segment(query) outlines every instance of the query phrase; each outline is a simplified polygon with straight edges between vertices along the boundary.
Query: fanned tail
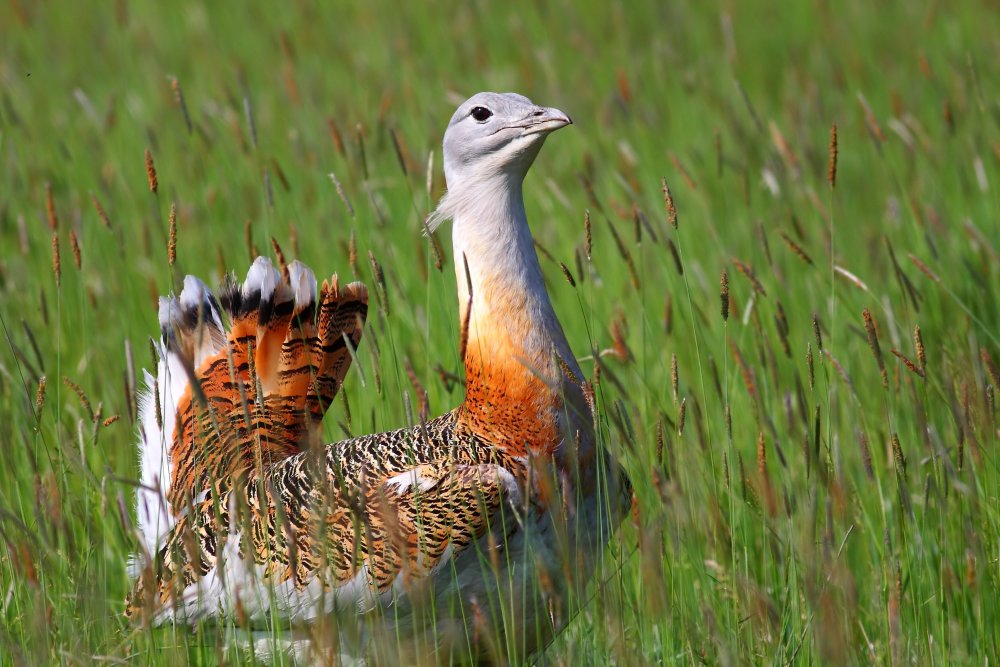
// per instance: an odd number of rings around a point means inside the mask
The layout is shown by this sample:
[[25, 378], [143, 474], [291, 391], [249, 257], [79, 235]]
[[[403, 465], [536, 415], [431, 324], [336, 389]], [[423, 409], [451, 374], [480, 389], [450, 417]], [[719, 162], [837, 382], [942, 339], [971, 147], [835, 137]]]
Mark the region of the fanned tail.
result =
[[[197, 279], [188, 275], [180, 297], [162, 298], [160, 304], [161, 341], [156, 347], [160, 358], [156, 377], [146, 374], [147, 389], [140, 397], [140, 441], [142, 484], [137, 495], [137, 511], [147, 553], [154, 553], [175, 521], [217, 485], [256, 468], [267, 467], [299, 451], [318, 427], [343, 381], [352, 360], [346, 344], [359, 345], [367, 312], [367, 290], [362, 283], [353, 283], [339, 290], [336, 276], [317, 293], [314, 273], [298, 260], [278, 271], [266, 257], [257, 258], [242, 284], [228, 277], [218, 299]], [[230, 328], [225, 330], [220, 314], [223, 310], [230, 316]]]

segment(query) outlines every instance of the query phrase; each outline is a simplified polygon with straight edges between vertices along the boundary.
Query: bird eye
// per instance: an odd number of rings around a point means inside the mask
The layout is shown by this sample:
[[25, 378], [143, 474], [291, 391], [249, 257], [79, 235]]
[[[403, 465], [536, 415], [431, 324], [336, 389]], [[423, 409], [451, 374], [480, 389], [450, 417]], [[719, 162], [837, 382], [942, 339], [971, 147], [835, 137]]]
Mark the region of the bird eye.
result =
[[478, 122], [484, 122], [490, 118], [493, 114], [490, 110], [482, 106], [478, 106], [473, 108], [470, 115]]

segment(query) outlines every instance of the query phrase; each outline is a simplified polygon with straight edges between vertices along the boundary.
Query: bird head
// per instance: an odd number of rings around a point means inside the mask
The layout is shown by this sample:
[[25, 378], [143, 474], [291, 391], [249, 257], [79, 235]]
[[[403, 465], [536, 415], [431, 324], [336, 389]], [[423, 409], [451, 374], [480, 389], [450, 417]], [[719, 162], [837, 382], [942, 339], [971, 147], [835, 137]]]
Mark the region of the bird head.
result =
[[482, 92], [475, 95], [458, 107], [449, 124], [443, 139], [445, 176], [450, 190], [466, 179], [482, 180], [502, 176], [522, 179], [530, 167], [548, 134], [571, 123], [569, 116], [561, 110], [536, 105], [526, 97], [513, 93]]

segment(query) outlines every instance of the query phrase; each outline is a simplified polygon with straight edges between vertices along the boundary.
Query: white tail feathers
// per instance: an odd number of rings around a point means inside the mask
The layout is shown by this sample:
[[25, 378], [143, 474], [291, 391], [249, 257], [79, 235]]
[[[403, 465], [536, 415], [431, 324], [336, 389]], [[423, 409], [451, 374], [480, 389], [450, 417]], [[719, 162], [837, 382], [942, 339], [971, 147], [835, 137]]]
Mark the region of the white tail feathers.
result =
[[171, 477], [170, 447], [174, 437], [178, 404], [188, 389], [194, 372], [203, 361], [223, 348], [225, 339], [218, 302], [204, 283], [192, 276], [186, 276], [180, 297], [161, 297], [159, 303], [160, 342], [153, 344], [159, 358], [155, 377], [144, 371], [145, 386], [138, 399], [139, 411], [140, 486], [137, 493], [137, 520], [147, 548], [152, 553], [159, 540], [174, 524], [174, 518], [167, 508], [166, 499]]

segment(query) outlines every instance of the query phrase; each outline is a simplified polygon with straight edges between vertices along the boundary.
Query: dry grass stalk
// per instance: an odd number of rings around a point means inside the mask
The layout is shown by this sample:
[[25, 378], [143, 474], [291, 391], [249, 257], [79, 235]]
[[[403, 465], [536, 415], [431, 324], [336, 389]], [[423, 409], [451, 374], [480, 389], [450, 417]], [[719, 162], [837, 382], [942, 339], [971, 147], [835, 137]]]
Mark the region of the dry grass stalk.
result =
[[881, 143], [886, 142], [886, 137], [879, 124], [875, 115], [863, 94], [859, 92], [858, 95], [859, 102], [862, 107], [865, 117], [866, 127], [871, 135], [876, 141], [876, 145], [881, 151]]
[[253, 242], [252, 231], [252, 224], [250, 219], [247, 219], [245, 223], [244, 232], [244, 238], [248, 253], [251, 264], [257, 257], [256, 249]]
[[891, 349], [891, 353], [899, 359], [906, 366], [908, 370], [921, 377], [925, 377], [924, 371], [899, 351], [896, 348]]
[[775, 122], [771, 121], [769, 124], [769, 129], [773, 144], [787, 166], [790, 172], [797, 175], [799, 171], [798, 161], [788, 142]]
[[720, 283], [721, 314], [724, 321], [728, 321], [730, 309], [730, 295], [728, 273], [724, 269], [721, 274]]
[[619, 313], [611, 323], [612, 348], [606, 351], [623, 363], [628, 363], [634, 358], [628, 345], [625, 337], [627, 324], [624, 314]]
[[742, 378], [749, 394], [756, 401], [757, 399], [757, 391], [754, 373], [748, 364], [734, 341], [730, 338], [729, 343], [730, 349], [740, 369]]
[[686, 422], [686, 396], [681, 401], [678, 409], [677, 430], [678, 436], [682, 436]]
[[780, 232], [780, 236], [788, 247], [805, 262], [810, 265], [814, 264], [812, 258], [796, 243], [786, 234], [784, 232]]
[[884, 389], [888, 389], [888, 380], [883, 357], [881, 353], [877, 330], [874, 320], [869, 309], [865, 308], [862, 313], [863, 317], [865, 330], [868, 344], [877, 362], [880, 371], [881, 381]]
[[933, 281], [939, 283], [941, 278], [934, 272], [923, 262], [911, 253], [908, 253], [908, 256], [911, 261], [916, 267]]
[[53, 271], [57, 287], [61, 287], [61, 265], [58, 232], [54, 232], [52, 239], [52, 259]]
[[158, 192], [158, 180], [152, 154], [149, 148], [146, 148], [144, 154], [147, 179], [150, 191], [156, 195]]
[[357, 247], [355, 230], [352, 229], [351, 235], [348, 242], [348, 254], [349, 266], [354, 277], [358, 278], [358, 266]]
[[188, 133], [190, 135], [193, 131], [193, 126], [184, 95], [178, 80], [176, 77], [171, 77], [171, 87], [173, 91], [176, 103], [177, 103], [182, 113]]
[[592, 236], [591, 217], [589, 209], [585, 209], [584, 221], [585, 233], [585, 252], [587, 260], [590, 261], [592, 256]]
[[641, 284], [638, 273], [631, 255], [617, 231], [614, 225], [609, 221], [609, 227], [619, 252], [625, 262], [630, 275], [630, 281], [634, 288], [638, 290]]
[[93, 205], [98, 215], [101, 222], [107, 229], [111, 229], [111, 223], [104, 209], [97, 199], [96, 196], [91, 193], [90, 197]]
[[826, 357], [830, 360], [838, 374], [850, 391], [852, 395], [857, 396], [857, 393], [851, 380], [846, 371], [838, 359], [833, 356], [828, 349], [825, 353]]
[[69, 234], [71, 249], [73, 255], [75, 267], [79, 270], [81, 267], [81, 253], [77, 236], [74, 230], [71, 229]]
[[404, 359], [404, 369], [406, 374], [418, 397], [418, 413], [422, 422], [426, 422], [429, 417], [429, 401], [427, 392], [420, 381], [410, 361], [408, 355]]
[[51, 231], [56, 231], [58, 228], [58, 219], [55, 207], [51, 183], [47, 182], [45, 186], [45, 200], [47, 219]]
[[676, 230], [678, 227], [678, 219], [677, 210], [669, 186], [665, 177], [661, 177], [661, 186], [665, 204], [668, 220], [671, 226]]
[[287, 281], [288, 278], [288, 268], [285, 255], [282, 248], [278, 243], [276, 239], [272, 236], [270, 240], [273, 251], [277, 260], [279, 270]]
[[681, 174], [689, 188], [696, 191], [698, 188], [697, 184], [683, 165], [676, 154], [672, 150], [668, 156], [675, 169]]
[[168, 218], [169, 233], [168, 234], [168, 265], [174, 266], [176, 259], [177, 228], [176, 223], [177, 207], [175, 202], [172, 201]]
[[341, 183], [333, 172], [329, 172], [329, 177], [331, 180], [339, 197], [347, 210], [351, 218], [355, 218], [355, 211]]
[[745, 276], [749, 280], [754, 291], [761, 296], [766, 296], [766, 292], [754, 273], [750, 267], [739, 259], [734, 257], [733, 261], [739, 272]]
[[841, 266], [834, 266], [835, 274], [841, 276], [856, 287], [866, 292], [870, 291], [866, 283], [860, 279], [857, 275]]
[[838, 150], [838, 144], [837, 125], [833, 122], [830, 129], [829, 150], [828, 173], [828, 179], [831, 189], [835, 188], [837, 172]]
[[333, 117], [328, 117], [326, 123], [331, 140], [337, 152], [342, 156], [346, 155], [344, 142], [342, 135], [336, 122]]

